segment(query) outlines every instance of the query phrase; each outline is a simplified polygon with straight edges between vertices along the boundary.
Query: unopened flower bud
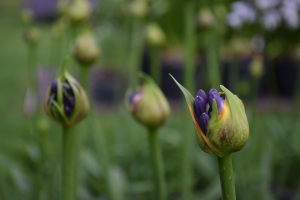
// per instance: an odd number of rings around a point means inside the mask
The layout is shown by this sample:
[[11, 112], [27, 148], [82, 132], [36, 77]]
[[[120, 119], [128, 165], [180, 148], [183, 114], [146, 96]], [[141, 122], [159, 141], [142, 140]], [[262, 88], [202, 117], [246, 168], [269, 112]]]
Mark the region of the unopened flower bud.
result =
[[[209, 92], [208, 99], [208, 103], [211, 105], [207, 112], [201, 113], [200, 118], [196, 110], [200, 108], [196, 106], [195, 101], [192, 95], [181, 85], [173, 78], [176, 83], [182, 91], [185, 96], [192, 118], [194, 122], [198, 139], [199, 145], [205, 152], [222, 157], [231, 153], [236, 152], [242, 149], [245, 145], [248, 139], [249, 133], [249, 127], [243, 103], [237, 96], [233, 94], [227, 89], [223, 86], [220, 86], [223, 92], [219, 93], [214, 89]], [[211, 115], [208, 113], [211, 112]]]
[[55, 80], [53, 82], [47, 91], [45, 102], [45, 110], [48, 115], [53, 119], [59, 123], [64, 126], [73, 126], [84, 118], [85, 118], [88, 112], [89, 108], [89, 103], [86, 94], [84, 90], [78, 82], [70, 75], [66, 72], [63, 72], [61, 76]]
[[31, 9], [26, 8], [22, 10], [21, 13], [21, 18], [25, 25], [26, 23], [27, 25], [31, 23], [32, 23], [33, 19], [33, 13]]
[[250, 72], [253, 77], [258, 79], [259, 78], [263, 75], [263, 57], [260, 55], [255, 55], [250, 65]]
[[28, 44], [33, 46], [37, 44], [39, 37], [39, 33], [37, 29], [33, 27], [28, 27], [30, 28], [27, 28], [24, 32], [23, 36], [25, 40]]
[[133, 117], [138, 121], [149, 128], [157, 128], [163, 124], [167, 119], [170, 113], [170, 107], [168, 102], [166, 98], [162, 92], [150, 76], [141, 73], [140, 77], [144, 79], [144, 83], [141, 88], [137, 93], [133, 93], [129, 95], [127, 95], [126, 99], [127, 105]]
[[74, 49], [74, 55], [77, 61], [82, 64], [86, 66], [89, 66], [93, 64], [99, 57], [100, 52], [97, 44], [91, 32], [87, 31], [80, 35], [76, 41]]
[[146, 40], [149, 45], [154, 46], [160, 46], [164, 44], [166, 40], [165, 34], [164, 33], [160, 27], [156, 24], [152, 23], [153, 24], [149, 24], [146, 28]]
[[91, 9], [89, 3], [88, 4], [87, 0], [73, 0], [73, 1], [69, 8], [68, 13], [70, 20], [75, 24], [80, 23], [84, 21], [88, 20], [91, 15]]
[[59, 0], [57, 6], [57, 7], [59, 14], [63, 15], [67, 12], [69, 4], [69, 1], [67, 0]]
[[142, 18], [146, 16], [148, 12], [148, 4], [147, 0], [134, 0], [130, 2], [127, 7], [126, 12], [127, 13], [133, 16], [140, 18]]
[[208, 9], [205, 9], [201, 10], [198, 14], [197, 19], [197, 23], [200, 28], [205, 28], [203, 29], [212, 28], [215, 24], [215, 18], [211, 11], [208, 10]]

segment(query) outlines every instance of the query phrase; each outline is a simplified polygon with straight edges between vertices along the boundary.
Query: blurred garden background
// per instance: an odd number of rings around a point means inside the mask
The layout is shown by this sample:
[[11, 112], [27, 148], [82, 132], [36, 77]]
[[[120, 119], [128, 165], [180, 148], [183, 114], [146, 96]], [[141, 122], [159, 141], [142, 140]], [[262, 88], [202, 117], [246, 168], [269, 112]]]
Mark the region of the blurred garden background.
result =
[[[214, 200], [222, 197], [216, 156], [207, 154], [199, 148], [193, 124], [182, 93], [169, 75], [170, 73], [195, 96], [199, 88], [208, 92], [211, 87], [220, 91], [219, 85], [223, 85], [239, 96], [244, 103], [250, 128], [249, 140], [241, 151], [233, 154], [233, 165], [237, 199], [244, 200], [300, 200], [300, 194], [300, 52], [300, 0], [247, 0], [243, 1], [221, 0], [202, 1], [198, 0], [30, 0], [0, 0], [0, 155], [0, 200], [60, 200], [61, 127], [44, 113], [43, 106], [47, 88], [59, 73], [63, 62], [67, 56], [67, 70], [80, 81], [78, 62], [74, 58], [75, 41], [87, 30], [94, 38], [99, 49], [99, 59], [91, 65], [87, 86], [91, 107], [89, 114], [84, 123], [88, 124], [86, 131], [82, 131], [81, 123], [77, 124], [76, 134], [80, 135], [82, 143], [75, 148], [79, 151], [76, 182], [76, 200], [146, 200], [155, 199], [152, 167], [147, 130], [132, 118], [124, 103], [124, 97], [127, 89], [137, 87], [139, 82], [137, 75], [139, 70], [151, 75], [167, 97], [171, 107], [171, 115], [159, 132], [159, 136], [164, 164], [168, 199], [200, 200]], [[75, 22], [84, 14], [83, 2], [87, 3], [89, 15], [85, 20]], [[82, 53], [90, 50], [87, 46]]]

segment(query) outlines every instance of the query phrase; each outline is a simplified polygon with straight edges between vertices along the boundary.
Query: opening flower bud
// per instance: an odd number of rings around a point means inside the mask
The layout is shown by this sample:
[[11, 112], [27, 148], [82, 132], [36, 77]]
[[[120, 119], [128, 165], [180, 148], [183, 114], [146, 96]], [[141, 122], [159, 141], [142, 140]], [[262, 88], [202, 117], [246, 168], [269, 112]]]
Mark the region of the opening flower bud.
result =
[[[243, 103], [239, 98], [223, 86], [220, 86], [223, 92], [219, 93], [214, 89], [210, 89], [206, 103], [203, 97], [205, 94], [201, 89], [197, 94], [196, 99], [181, 85], [172, 77], [185, 96], [192, 118], [194, 122], [198, 140], [200, 147], [206, 152], [221, 157], [240, 150], [244, 147], [248, 139], [249, 133], [249, 127]], [[207, 105], [205, 111], [203, 108], [203, 104]], [[199, 103], [201, 98], [204, 102]]]
[[99, 57], [100, 52], [97, 44], [91, 32], [89, 31], [85, 31], [84, 33], [80, 35], [76, 41], [74, 49], [74, 53], [73, 51], [75, 57], [78, 62], [85, 66], [89, 66], [93, 64]]
[[89, 3], [88, 4], [87, 0], [73, 0], [73, 1], [69, 8], [68, 13], [70, 20], [75, 24], [81, 23], [82, 22], [88, 20], [91, 14], [91, 9]]
[[133, 117], [138, 121], [149, 128], [157, 128], [165, 123], [170, 113], [170, 107], [168, 102], [166, 98], [160, 89], [155, 83], [151, 77], [145, 74], [140, 74], [140, 77], [144, 79], [144, 83], [141, 87], [140, 91], [126, 95], [126, 101], [125, 99], [126, 104], [130, 111]]
[[84, 90], [78, 82], [70, 75], [65, 71], [61, 76], [52, 82], [47, 91], [44, 108], [46, 112], [50, 117], [64, 126], [73, 126], [84, 118], [85, 118], [88, 112], [89, 108], [89, 103], [86, 94]]

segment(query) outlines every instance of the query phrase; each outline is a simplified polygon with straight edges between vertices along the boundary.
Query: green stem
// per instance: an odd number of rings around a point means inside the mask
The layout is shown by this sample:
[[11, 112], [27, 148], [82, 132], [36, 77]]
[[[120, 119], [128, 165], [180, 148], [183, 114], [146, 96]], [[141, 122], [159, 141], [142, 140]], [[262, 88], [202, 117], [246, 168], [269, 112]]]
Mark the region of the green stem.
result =
[[159, 49], [155, 47], [151, 47], [150, 50], [150, 56], [151, 60], [150, 62], [151, 66], [150, 69], [150, 73], [152, 77], [159, 87], [161, 84], [161, 68], [159, 54]]
[[[185, 11], [185, 60], [184, 83], [185, 88], [187, 88], [193, 95], [195, 92], [195, 67], [196, 45], [196, 38], [194, 22], [194, 12], [195, 6], [194, 2], [189, 2], [186, 4]], [[182, 176], [182, 181], [181, 194], [183, 200], [187, 200], [191, 199], [192, 189], [192, 184], [193, 180], [191, 170], [192, 172], [192, 161], [191, 157], [193, 148], [193, 141], [194, 131], [192, 131], [193, 125], [190, 119], [190, 114], [188, 109], [185, 109], [185, 112], [183, 116], [184, 128], [186, 132], [183, 143]]]
[[63, 132], [62, 157], [61, 170], [62, 176], [61, 174], [62, 179], [61, 186], [62, 187], [61, 192], [61, 200], [72, 200], [76, 199], [74, 198], [75, 194], [73, 190], [74, 188], [73, 183], [74, 185], [74, 153], [75, 149], [74, 142], [75, 142], [74, 137], [75, 139], [74, 131], [74, 127], [63, 127]]
[[232, 155], [230, 154], [220, 158], [222, 157], [218, 157], [219, 169], [220, 178], [222, 191], [223, 200], [236, 200], [235, 189], [233, 173], [232, 164]]
[[155, 199], [160, 200], [164, 200], [168, 199], [165, 197], [167, 196], [166, 191], [166, 186], [164, 174], [163, 163], [159, 145], [158, 134], [157, 129], [149, 129], [149, 138], [151, 150], [152, 158], [154, 173], [155, 182], [156, 194], [157, 195]]
[[88, 84], [89, 67], [90, 66], [87, 66], [81, 65], [80, 68], [80, 78], [81, 84], [85, 91], [88, 92], [87, 90]]
[[141, 24], [140, 19], [133, 19], [132, 23], [131, 40], [131, 50], [129, 60], [129, 84], [131, 88], [134, 88], [137, 84], [138, 83], [137, 74], [138, 73], [141, 59], [140, 60], [143, 50], [143, 43], [140, 36], [140, 32], [139, 32]]

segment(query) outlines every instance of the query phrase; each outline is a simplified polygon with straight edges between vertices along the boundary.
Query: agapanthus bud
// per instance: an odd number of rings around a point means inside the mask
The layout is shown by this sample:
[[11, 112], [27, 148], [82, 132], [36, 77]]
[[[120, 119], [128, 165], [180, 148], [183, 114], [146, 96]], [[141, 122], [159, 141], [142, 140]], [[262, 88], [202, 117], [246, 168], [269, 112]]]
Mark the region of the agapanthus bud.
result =
[[59, 0], [57, 4], [57, 7], [59, 14], [63, 15], [64, 14], [67, 12], [69, 4], [69, 1], [67, 0]]
[[136, 17], [141, 18], [145, 17], [147, 15], [148, 11], [148, 4], [147, 0], [134, 0], [130, 2], [127, 7], [125, 11], [129, 14]]
[[207, 9], [201, 9], [203, 10], [199, 11], [197, 18], [197, 23], [200, 28], [204, 28], [205, 29], [213, 27], [215, 23], [215, 18], [211, 11]]
[[[202, 149], [206, 152], [221, 157], [240, 150], [244, 147], [248, 139], [249, 133], [249, 127], [243, 103], [237, 96], [233, 94], [227, 89], [223, 86], [220, 86], [223, 92], [219, 93], [214, 89], [209, 92], [208, 99], [208, 103], [211, 105], [207, 112], [201, 113], [200, 118], [196, 111], [197, 107], [195, 107], [195, 101], [192, 95], [181, 85], [173, 78], [176, 83], [182, 91], [185, 96], [192, 118], [194, 122], [199, 144]], [[211, 115], [208, 114], [211, 112]]]
[[162, 30], [157, 24], [153, 23], [151, 24], [149, 24], [146, 28], [146, 40], [149, 45], [154, 46], [160, 46], [164, 44], [166, 39], [164, 32]]
[[156, 128], [162, 125], [167, 119], [170, 113], [170, 107], [168, 102], [166, 98], [162, 92], [159, 88], [155, 83], [151, 77], [145, 74], [140, 74], [140, 77], [144, 79], [144, 83], [141, 87], [140, 91], [126, 95], [126, 99], [125, 102], [134, 118], [141, 123], [149, 128]]
[[53, 119], [58, 122], [62, 125], [67, 127], [68, 126], [73, 126], [84, 118], [85, 118], [88, 112], [89, 108], [89, 103], [86, 94], [84, 90], [81, 86], [71, 75], [64, 71], [61, 76], [55, 80], [53, 82], [49, 87], [46, 94], [45, 105], [44, 105], [46, 113]]
[[23, 36], [26, 42], [30, 45], [36, 45], [38, 41], [39, 37], [39, 33], [37, 29], [33, 27], [28, 27], [30, 28], [27, 28], [24, 32]]
[[72, 22], [76, 24], [84, 21], [88, 20], [91, 15], [91, 9], [89, 3], [86, 1], [88, 0], [73, 0], [73, 1], [69, 8], [68, 13], [69, 17], [71, 21]]
[[33, 13], [31, 9], [26, 8], [22, 10], [21, 13], [21, 18], [25, 25], [26, 23], [27, 25], [31, 23], [32, 23], [33, 19]]
[[100, 53], [98, 46], [91, 32], [89, 31], [85, 31], [84, 33], [80, 35], [76, 41], [74, 49], [74, 55], [77, 61], [85, 66], [89, 66], [95, 62], [98, 58]]
[[263, 74], [263, 57], [260, 55], [255, 55], [253, 58], [253, 59], [250, 65], [250, 71], [251, 75], [255, 78], [260, 78]]

